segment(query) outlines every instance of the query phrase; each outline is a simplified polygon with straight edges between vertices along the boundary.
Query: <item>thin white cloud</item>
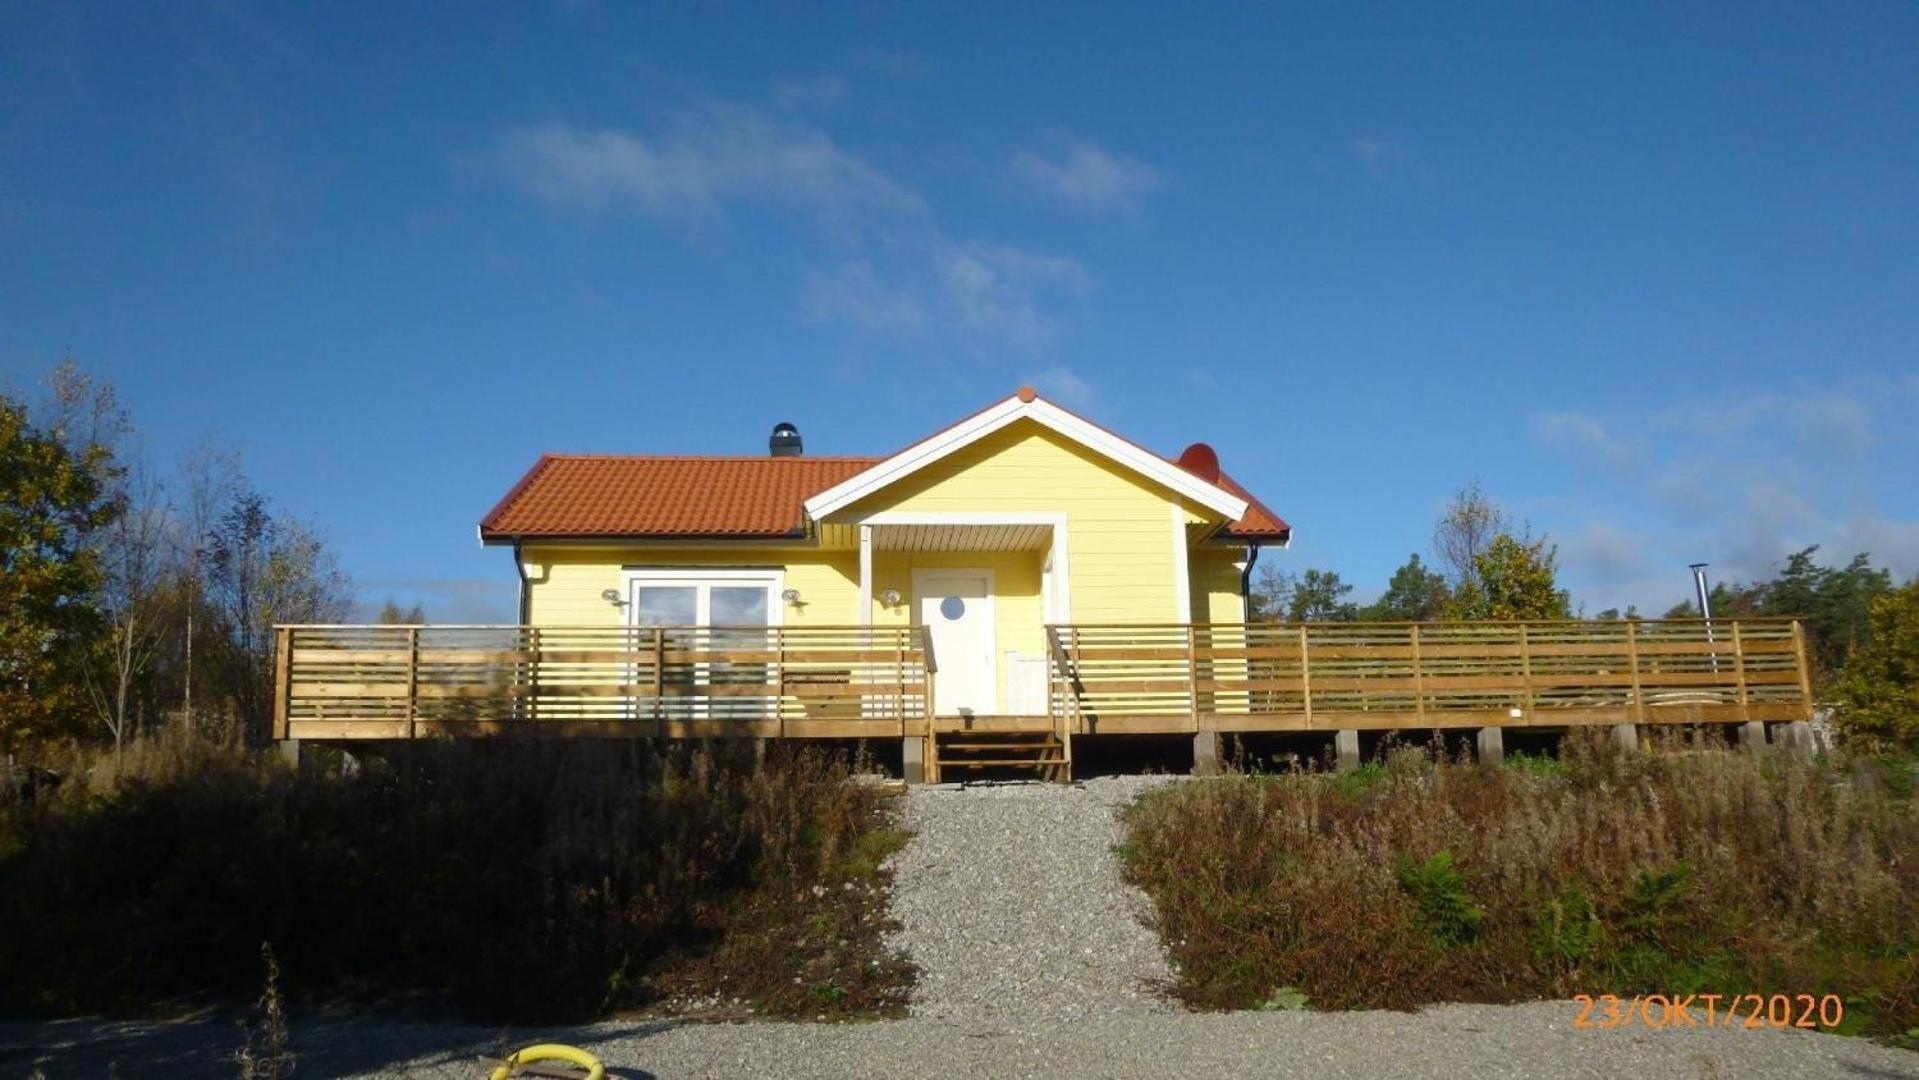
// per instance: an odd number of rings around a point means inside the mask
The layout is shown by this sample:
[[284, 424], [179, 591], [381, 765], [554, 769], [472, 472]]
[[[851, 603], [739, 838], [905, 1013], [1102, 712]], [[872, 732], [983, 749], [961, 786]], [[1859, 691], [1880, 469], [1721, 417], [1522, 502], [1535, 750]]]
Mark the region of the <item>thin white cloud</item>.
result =
[[1705, 561], [1714, 580], [1769, 580], [1792, 553], [1817, 544], [1822, 561], [1839, 564], [1864, 551], [1902, 580], [1919, 572], [1919, 526], [1908, 500], [1890, 509], [1876, 480], [1879, 462], [1908, 455], [1919, 440], [1906, 420], [1915, 402], [1899, 378], [1878, 378], [1795, 391], [1719, 395], [1694, 407], [1670, 410], [1645, 420], [1646, 439], [1623, 438], [1599, 418], [1579, 413], [1553, 413], [1535, 419], [1532, 432], [1540, 446], [1584, 466], [1611, 466], [1588, 472], [1578, 486], [1583, 513], [1571, 524], [1557, 523], [1567, 581], [1590, 609], [1636, 603], [1654, 614], [1686, 596], [1685, 565]]
[[1003, 340], [1026, 348], [1048, 344], [1059, 327], [1042, 301], [1059, 296], [1083, 294], [1090, 280], [1082, 265], [1070, 258], [1027, 251], [1010, 246], [973, 243], [949, 246], [939, 260], [939, 275], [944, 294], [961, 328], [980, 336]]
[[[514, 129], [501, 136], [497, 158], [507, 177], [522, 190], [555, 207], [583, 211], [622, 210], [674, 226], [726, 219], [734, 207], [767, 209], [815, 224], [830, 232], [834, 251], [801, 275], [797, 290], [800, 310], [816, 323], [845, 325], [862, 332], [906, 337], [931, 329], [965, 345], [1033, 351], [1052, 343], [1091, 284], [1081, 263], [1067, 256], [947, 234], [915, 191], [795, 114], [800, 108], [839, 99], [846, 84], [832, 76], [773, 89], [774, 109], [716, 102], [685, 110], [658, 130], [592, 129], [560, 124]], [[1118, 181], [1081, 180], [1080, 196], [1097, 201], [1139, 190], [1140, 177], [1124, 165]]]
[[1874, 446], [1883, 432], [1876, 415], [1906, 389], [1899, 382], [1862, 384], [1790, 394], [1766, 393], [1715, 399], [1699, 407], [1667, 410], [1658, 416], [1659, 424], [1669, 430], [1713, 438], [1759, 435], [1775, 440], [1784, 437], [1798, 441], [1802, 450], [1824, 454], [1856, 455]]
[[1053, 342], [1063, 327], [1061, 311], [1090, 290], [1090, 275], [1078, 261], [1064, 256], [1033, 251], [1009, 245], [956, 241], [930, 229], [922, 236], [884, 249], [882, 260], [857, 258], [807, 276], [803, 300], [810, 319], [843, 323], [864, 332], [908, 338], [930, 329], [948, 341], [995, 349], [1038, 350]]
[[1134, 159], [1114, 154], [1091, 142], [1077, 141], [1066, 147], [1063, 156], [1053, 159], [1029, 150], [1019, 152], [1012, 160], [1011, 168], [1015, 176], [1037, 191], [1082, 210], [1093, 212], [1136, 211], [1141, 197], [1159, 186], [1162, 179], [1156, 170]]
[[809, 274], [805, 288], [805, 301], [809, 316], [818, 321], [843, 321], [868, 332], [896, 335], [914, 333], [923, 328], [927, 320], [924, 303], [913, 293], [883, 282], [871, 262], [863, 259], [846, 263], [830, 271]]
[[501, 143], [501, 158], [510, 176], [526, 191], [552, 204], [585, 209], [624, 207], [659, 219], [683, 220], [717, 216], [734, 203], [784, 205], [808, 213], [840, 216], [869, 212], [909, 213], [921, 209], [920, 197], [815, 128], [779, 122], [748, 106], [711, 105], [685, 115], [672, 130], [654, 137], [617, 129], [588, 130], [558, 124], [509, 131]]

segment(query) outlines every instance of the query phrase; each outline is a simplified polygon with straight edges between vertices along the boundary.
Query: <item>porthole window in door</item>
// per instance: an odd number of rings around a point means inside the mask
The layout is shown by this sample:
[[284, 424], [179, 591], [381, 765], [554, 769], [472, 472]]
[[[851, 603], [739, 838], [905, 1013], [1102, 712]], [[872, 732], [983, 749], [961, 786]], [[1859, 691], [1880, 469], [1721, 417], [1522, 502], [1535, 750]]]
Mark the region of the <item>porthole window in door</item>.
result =
[[957, 621], [965, 615], [966, 607], [965, 601], [960, 596], [947, 596], [941, 601], [939, 609], [942, 616], [949, 621]]

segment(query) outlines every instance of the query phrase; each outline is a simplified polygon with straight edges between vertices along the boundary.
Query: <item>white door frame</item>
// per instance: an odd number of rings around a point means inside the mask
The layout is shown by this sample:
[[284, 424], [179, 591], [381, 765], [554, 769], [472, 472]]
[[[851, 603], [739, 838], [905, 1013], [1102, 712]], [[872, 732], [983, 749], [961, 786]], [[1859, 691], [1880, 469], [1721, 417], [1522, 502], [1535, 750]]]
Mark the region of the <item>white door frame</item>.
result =
[[[997, 591], [995, 571], [989, 567], [926, 567], [911, 570], [912, 593], [911, 608], [913, 625], [925, 626], [922, 601], [928, 597], [948, 591], [927, 587], [942, 577], [984, 581], [985, 590], [986, 670], [989, 683], [985, 689], [986, 709], [974, 709], [975, 715], [991, 715], [999, 712], [999, 662], [997, 632]], [[934, 690], [937, 696], [939, 674], [936, 670]], [[939, 659], [935, 649], [935, 663]]]

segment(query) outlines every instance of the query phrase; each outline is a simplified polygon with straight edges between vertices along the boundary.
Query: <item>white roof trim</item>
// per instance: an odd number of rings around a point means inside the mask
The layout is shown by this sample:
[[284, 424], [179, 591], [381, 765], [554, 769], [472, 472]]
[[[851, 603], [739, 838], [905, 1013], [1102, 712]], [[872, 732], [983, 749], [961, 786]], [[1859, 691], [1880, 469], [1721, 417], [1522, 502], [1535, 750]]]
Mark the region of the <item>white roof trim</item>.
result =
[[806, 513], [817, 521], [1019, 420], [1028, 418], [1226, 517], [1230, 521], [1238, 521], [1247, 512], [1247, 502], [1161, 458], [1041, 398], [1023, 402], [1017, 394], [878, 463], [804, 502]]

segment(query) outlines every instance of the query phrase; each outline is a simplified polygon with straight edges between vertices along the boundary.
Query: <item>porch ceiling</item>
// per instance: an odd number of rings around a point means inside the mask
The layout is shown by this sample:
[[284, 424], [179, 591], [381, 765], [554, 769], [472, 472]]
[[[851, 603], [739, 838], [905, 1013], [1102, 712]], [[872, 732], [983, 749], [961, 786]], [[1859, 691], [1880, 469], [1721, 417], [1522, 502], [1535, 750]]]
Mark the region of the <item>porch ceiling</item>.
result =
[[873, 526], [873, 547], [878, 552], [990, 551], [1044, 551], [1052, 542], [1052, 526], [1047, 524], [962, 525], [957, 524], [885, 524]]

